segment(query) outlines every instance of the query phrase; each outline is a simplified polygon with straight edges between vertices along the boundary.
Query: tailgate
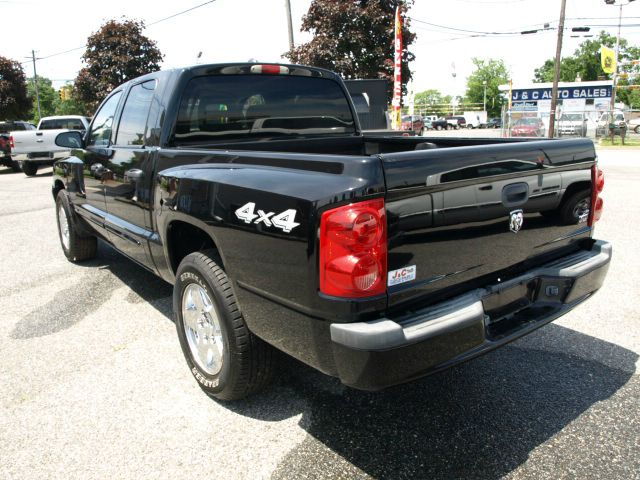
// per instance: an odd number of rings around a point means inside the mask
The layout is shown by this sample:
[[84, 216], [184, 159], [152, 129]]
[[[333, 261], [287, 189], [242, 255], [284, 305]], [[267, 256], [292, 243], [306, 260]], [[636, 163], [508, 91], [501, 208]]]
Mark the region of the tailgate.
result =
[[595, 151], [591, 140], [571, 140], [522, 142], [470, 147], [447, 148], [381, 155], [387, 183], [389, 306], [393, 308], [412, 301], [439, 300], [482, 285], [488, 282], [500, 282], [525, 270], [581, 247], [592, 233], [586, 222], [567, 224], [558, 218], [565, 191], [571, 196], [576, 189], [591, 189], [590, 167], [595, 163]]
[[12, 132], [14, 147], [11, 154], [38, 154], [38, 156], [44, 156], [45, 153], [56, 152], [69, 150], [55, 145], [55, 138], [59, 133], [69, 131], [67, 130], [49, 130], [35, 131], [16, 132]]

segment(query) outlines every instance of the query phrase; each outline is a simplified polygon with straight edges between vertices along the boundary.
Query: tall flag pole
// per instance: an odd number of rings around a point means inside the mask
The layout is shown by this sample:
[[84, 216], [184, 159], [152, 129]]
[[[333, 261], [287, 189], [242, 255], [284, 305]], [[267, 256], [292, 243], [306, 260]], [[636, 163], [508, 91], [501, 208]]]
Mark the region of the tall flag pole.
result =
[[399, 130], [401, 126], [401, 111], [402, 89], [402, 77], [401, 73], [402, 63], [402, 22], [400, 10], [400, 6], [396, 7], [395, 20], [395, 38], [394, 43], [395, 47], [394, 66], [394, 80], [393, 99], [392, 104], [393, 108], [392, 125], [392, 130]]

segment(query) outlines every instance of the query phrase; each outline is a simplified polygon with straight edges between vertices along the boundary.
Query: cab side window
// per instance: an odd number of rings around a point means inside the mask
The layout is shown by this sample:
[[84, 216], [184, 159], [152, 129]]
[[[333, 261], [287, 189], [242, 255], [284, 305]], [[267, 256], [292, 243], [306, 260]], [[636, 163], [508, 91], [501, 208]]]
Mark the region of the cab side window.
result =
[[121, 146], [141, 146], [145, 144], [147, 121], [156, 85], [156, 80], [151, 80], [132, 87], [127, 97], [119, 123], [115, 144]]
[[96, 114], [88, 137], [87, 146], [106, 147], [110, 145], [111, 134], [112, 132], [114, 117], [122, 92], [120, 91], [112, 95], [102, 106]]

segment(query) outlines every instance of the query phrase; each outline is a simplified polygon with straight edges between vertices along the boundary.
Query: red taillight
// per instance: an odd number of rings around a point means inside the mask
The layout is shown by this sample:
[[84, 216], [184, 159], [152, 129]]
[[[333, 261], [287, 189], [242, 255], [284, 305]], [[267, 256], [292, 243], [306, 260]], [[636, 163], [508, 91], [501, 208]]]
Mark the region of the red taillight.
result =
[[320, 230], [320, 291], [328, 295], [342, 297], [359, 298], [384, 294], [386, 290], [387, 252], [386, 218], [384, 200], [376, 199], [348, 205], [327, 211], [322, 214]]
[[15, 148], [14, 147], [14, 141], [13, 136], [10, 136], [9, 139], [9, 144], [11, 149]]
[[588, 222], [588, 226], [593, 226], [601, 217], [603, 209], [603, 199], [599, 196], [604, 188], [604, 172], [598, 168], [595, 164], [591, 169], [592, 190], [591, 205]]

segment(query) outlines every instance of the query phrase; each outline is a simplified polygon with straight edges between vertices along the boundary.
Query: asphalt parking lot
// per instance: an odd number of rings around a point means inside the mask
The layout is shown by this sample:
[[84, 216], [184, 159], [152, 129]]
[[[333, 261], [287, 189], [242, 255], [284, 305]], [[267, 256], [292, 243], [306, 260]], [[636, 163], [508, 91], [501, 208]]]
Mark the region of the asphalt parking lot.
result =
[[171, 318], [171, 287], [101, 244], [98, 259], [79, 266], [67, 262], [60, 249], [50, 188], [51, 168], [30, 179], [0, 166], [0, 307], [0, 479], [67, 478], [250, 478], [316, 479], [339, 478], [593, 478], [622, 479], [640, 478], [640, 250], [637, 243], [640, 236], [640, 151], [599, 150], [599, 156], [606, 175], [604, 214], [596, 229], [596, 236], [614, 243], [614, 256], [605, 285], [595, 296], [562, 319], [502, 349], [438, 375], [380, 393], [361, 393], [294, 361], [284, 358], [274, 385], [262, 394], [232, 405], [215, 401], [202, 394], [183, 360]]

